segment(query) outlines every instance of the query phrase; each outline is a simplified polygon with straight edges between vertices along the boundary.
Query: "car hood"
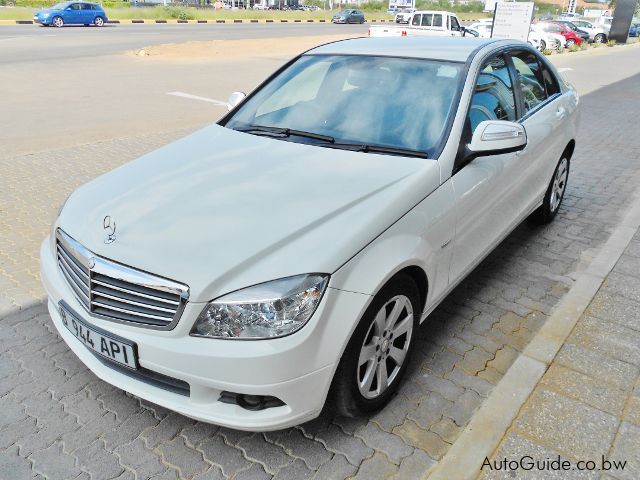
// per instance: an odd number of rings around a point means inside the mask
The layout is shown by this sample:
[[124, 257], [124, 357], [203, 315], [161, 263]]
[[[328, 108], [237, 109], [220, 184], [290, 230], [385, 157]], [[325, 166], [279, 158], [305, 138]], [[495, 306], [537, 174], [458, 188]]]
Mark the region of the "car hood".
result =
[[[56, 225], [98, 255], [190, 285], [190, 301], [208, 301], [222, 294], [262, 282], [297, 274], [315, 272], [332, 273], [438, 186], [439, 166], [436, 160], [344, 151], [256, 136], [213, 125], [118, 168], [82, 186], [70, 196]], [[108, 245], [102, 220], [109, 214], [116, 223], [116, 240]]]

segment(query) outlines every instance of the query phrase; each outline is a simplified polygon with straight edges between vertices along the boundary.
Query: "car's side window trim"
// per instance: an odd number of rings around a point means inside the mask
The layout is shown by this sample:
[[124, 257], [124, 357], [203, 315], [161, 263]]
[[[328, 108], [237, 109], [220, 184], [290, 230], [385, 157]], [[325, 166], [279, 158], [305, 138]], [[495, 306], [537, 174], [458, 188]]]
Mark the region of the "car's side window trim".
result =
[[[503, 55], [506, 64], [514, 95], [516, 122], [520, 122], [519, 118], [522, 111], [519, 104], [520, 100], [515, 88], [515, 68], [508, 53], [509, 48], [501, 48], [492, 51], [485, 56], [480, 63], [480, 67], [473, 80], [473, 90], [482, 72], [482, 66], [486, 64], [491, 58]], [[465, 149], [465, 145], [472, 140], [467, 138], [466, 123], [459, 138], [459, 145], [452, 171], [451, 176], [453, 176], [464, 168], [471, 161], [461, 162], [461, 156]], [[465, 122], [467, 122], [473, 99], [473, 91], [464, 110], [464, 114]]]
[[[514, 83], [514, 90], [516, 97], [516, 102], [518, 107], [517, 112], [517, 122], [522, 123], [544, 107], [551, 103], [562, 95], [562, 93], [559, 82], [552, 70], [547, 67], [541, 60], [537, 53], [530, 49], [518, 47], [506, 49], [505, 54], [508, 58], [508, 63], [510, 67], [511, 76]], [[540, 67], [547, 68], [553, 76], [553, 80], [559, 92], [549, 96], [529, 111], [525, 112], [524, 103], [522, 96], [522, 93], [517, 82], [517, 70], [511, 56], [520, 52], [534, 53]], [[545, 86], [545, 93], [546, 91], [546, 84]]]

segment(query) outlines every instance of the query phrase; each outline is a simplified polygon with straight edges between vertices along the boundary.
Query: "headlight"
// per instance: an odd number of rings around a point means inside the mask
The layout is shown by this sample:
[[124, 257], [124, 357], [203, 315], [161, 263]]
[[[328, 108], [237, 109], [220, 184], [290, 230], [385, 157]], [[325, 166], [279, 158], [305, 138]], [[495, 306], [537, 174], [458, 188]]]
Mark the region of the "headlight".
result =
[[303, 327], [312, 316], [320, 301], [328, 283], [329, 274], [308, 274], [295, 276], [264, 283], [234, 292], [210, 302], [199, 316], [190, 335], [227, 339], [263, 339], [281, 337], [292, 333]]

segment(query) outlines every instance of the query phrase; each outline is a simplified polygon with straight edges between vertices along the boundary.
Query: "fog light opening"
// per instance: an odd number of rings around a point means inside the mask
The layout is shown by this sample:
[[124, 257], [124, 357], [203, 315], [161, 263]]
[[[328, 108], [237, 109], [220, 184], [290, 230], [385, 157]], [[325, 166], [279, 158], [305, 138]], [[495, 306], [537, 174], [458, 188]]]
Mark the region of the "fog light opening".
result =
[[286, 404], [276, 397], [270, 396], [260, 395], [242, 394], [233, 392], [223, 391], [218, 400], [223, 403], [234, 404], [239, 406], [247, 410], [254, 411], [263, 410], [269, 408], [284, 406]]

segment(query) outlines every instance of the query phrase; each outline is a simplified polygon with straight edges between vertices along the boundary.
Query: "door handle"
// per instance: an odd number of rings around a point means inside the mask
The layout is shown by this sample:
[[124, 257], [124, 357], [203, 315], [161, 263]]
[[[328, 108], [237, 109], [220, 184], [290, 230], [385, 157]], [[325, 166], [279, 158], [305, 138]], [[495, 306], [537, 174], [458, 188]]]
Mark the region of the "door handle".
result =
[[558, 107], [556, 111], [556, 116], [559, 117], [563, 117], [565, 113], [565, 108], [563, 107]]

